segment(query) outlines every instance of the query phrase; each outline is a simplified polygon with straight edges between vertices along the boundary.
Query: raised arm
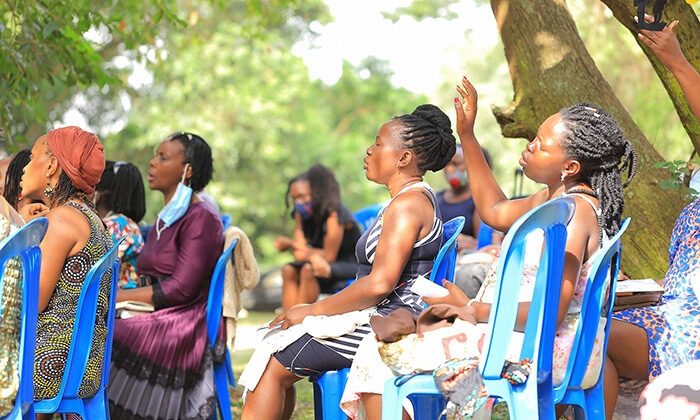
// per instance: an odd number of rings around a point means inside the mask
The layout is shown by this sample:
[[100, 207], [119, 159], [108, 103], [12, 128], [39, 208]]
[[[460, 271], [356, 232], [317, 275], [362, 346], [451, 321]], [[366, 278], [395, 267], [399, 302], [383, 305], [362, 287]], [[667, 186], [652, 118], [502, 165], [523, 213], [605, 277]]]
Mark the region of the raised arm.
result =
[[454, 102], [457, 118], [457, 132], [461, 141], [469, 180], [479, 180], [470, 184], [476, 208], [482, 221], [499, 231], [506, 231], [515, 220], [531, 208], [545, 201], [546, 197], [545, 190], [523, 199], [509, 200], [498, 184], [489, 167], [474, 133], [474, 124], [477, 111], [477, 102], [478, 96], [474, 87], [467, 78], [463, 76], [461, 86], [457, 86], [458, 96], [454, 98]]
[[674, 29], [680, 21], [676, 20], [668, 25], [661, 31], [657, 31], [641, 30], [638, 36], [643, 43], [648, 46], [657, 57], [664, 65], [676, 78], [689, 104], [691, 110], [699, 122], [700, 120], [700, 75], [697, 71], [688, 61], [682, 51], [674, 30]]

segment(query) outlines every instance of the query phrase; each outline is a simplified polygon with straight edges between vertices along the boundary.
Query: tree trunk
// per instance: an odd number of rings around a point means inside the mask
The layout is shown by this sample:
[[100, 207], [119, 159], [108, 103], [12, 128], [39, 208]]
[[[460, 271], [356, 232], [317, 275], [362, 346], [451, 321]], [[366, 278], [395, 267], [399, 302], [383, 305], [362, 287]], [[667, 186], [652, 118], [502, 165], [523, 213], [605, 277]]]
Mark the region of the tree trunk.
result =
[[[490, 0], [503, 43], [514, 89], [514, 101], [503, 107], [494, 107], [493, 112], [506, 137], [533, 138], [540, 123], [560, 109], [582, 101], [598, 105], [610, 112], [618, 121], [637, 152], [639, 167], [637, 175], [625, 192], [625, 217], [632, 216], [632, 222], [623, 239], [624, 249], [622, 263], [622, 269], [632, 277], [645, 277], [662, 278], [668, 268], [667, 254], [673, 224], [684, 205], [682, 193], [661, 189], [658, 183], [670, 176], [666, 170], [651, 167], [655, 163], [664, 160], [649, 142], [630, 116], [600, 72], [580, 38], [573, 20], [564, 0]], [[642, 88], [630, 83], [631, 88]]]
[[[646, 45], [640, 41], [636, 35], [638, 31], [632, 18], [637, 14], [632, 1], [624, 0], [601, 0], [613, 13], [616, 19], [626, 28], [630, 31], [650, 61], [654, 69], [658, 74], [674, 105], [684, 127], [687, 131], [696, 151], [700, 151], [700, 124], [690, 110], [686, 99], [682, 92], [680, 87], [675, 78], [661, 63]], [[700, 70], [700, 22], [691, 6], [684, 1], [669, 1], [664, 8], [662, 19], [668, 23], [674, 20], [680, 20], [674, 31], [678, 37], [681, 48], [691, 65]], [[647, 12], [651, 14], [651, 3], [647, 8]], [[635, 86], [640, 89], [644, 86]]]

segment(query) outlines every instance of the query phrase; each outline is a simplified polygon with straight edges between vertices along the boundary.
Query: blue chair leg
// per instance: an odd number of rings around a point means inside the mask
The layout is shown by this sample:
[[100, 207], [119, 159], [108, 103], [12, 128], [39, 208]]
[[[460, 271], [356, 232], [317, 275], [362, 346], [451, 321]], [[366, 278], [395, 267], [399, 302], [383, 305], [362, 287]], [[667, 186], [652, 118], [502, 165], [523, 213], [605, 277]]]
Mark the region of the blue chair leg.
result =
[[222, 420], [232, 420], [232, 414], [230, 402], [228, 374], [225, 364], [214, 363], [214, 378], [217, 396], [218, 405]]
[[446, 404], [445, 400], [437, 389], [432, 375], [424, 374], [414, 376], [407, 380], [402, 384], [397, 386], [394, 379], [387, 380], [382, 400], [382, 420], [400, 420], [402, 417], [404, 399], [408, 398], [412, 405], [414, 410], [414, 419], [418, 420], [427, 419], [440, 419]]
[[349, 368], [345, 368], [337, 371], [329, 371], [317, 378], [309, 379], [313, 383], [314, 393], [314, 416], [315, 420], [346, 420], [347, 416], [340, 408], [340, 402], [347, 380], [347, 376], [349, 372]]

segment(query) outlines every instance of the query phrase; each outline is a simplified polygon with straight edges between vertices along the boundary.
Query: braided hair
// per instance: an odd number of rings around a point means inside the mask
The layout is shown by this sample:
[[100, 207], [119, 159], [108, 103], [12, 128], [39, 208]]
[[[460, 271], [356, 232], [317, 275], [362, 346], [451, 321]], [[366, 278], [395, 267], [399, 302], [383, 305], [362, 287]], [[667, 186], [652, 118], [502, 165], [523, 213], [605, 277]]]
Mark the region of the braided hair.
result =
[[[566, 152], [568, 158], [576, 159], [581, 164], [580, 181], [589, 184], [599, 199], [601, 215], [597, 220], [602, 234], [603, 229], [610, 238], [619, 230], [624, 205], [623, 188], [627, 186], [636, 173], [638, 166], [636, 154], [630, 142], [626, 140], [622, 129], [612, 115], [598, 107], [588, 103], [580, 103], [558, 111], [567, 130], [562, 146]], [[621, 174], [626, 171], [626, 183], [621, 182]]]
[[426, 104], [418, 106], [411, 114], [400, 115], [394, 118], [400, 121], [404, 127], [401, 133], [404, 148], [411, 149], [417, 156], [417, 168], [424, 172], [428, 170], [435, 172], [443, 169], [452, 158], [456, 149], [456, 141], [452, 131], [449, 117], [435, 105]]

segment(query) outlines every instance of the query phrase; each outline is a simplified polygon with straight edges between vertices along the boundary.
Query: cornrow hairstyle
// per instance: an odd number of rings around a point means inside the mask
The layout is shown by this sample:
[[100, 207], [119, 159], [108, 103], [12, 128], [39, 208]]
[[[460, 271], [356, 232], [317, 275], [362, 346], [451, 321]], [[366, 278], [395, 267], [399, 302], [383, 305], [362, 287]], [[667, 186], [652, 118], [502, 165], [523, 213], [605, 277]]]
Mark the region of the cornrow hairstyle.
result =
[[[610, 238], [619, 230], [624, 205], [623, 188], [627, 186], [637, 172], [638, 166], [636, 154], [630, 142], [626, 140], [623, 131], [612, 115], [598, 107], [588, 103], [580, 103], [563, 109], [559, 113], [567, 129], [566, 138], [562, 143], [568, 157], [576, 160], [581, 164], [580, 180], [589, 184], [598, 197], [601, 213], [598, 221], [602, 237], [603, 229]], [[623, 183], [620, 175], [626, 171], [627, 181]]]
[[13, 157], [8, 166], [6, 174], [4, 190], [3, 195], [6, 200], [12, 207], [16, 209], [19, 202], [21, 191], [20, 184], [23, 173], [23, 168], [29, 163], [31, 156], [31, 151], [28, 149], [21, 150]]
[[192, 175], [189, 181], [189, 186], [196, 192], [203, 190], [212, 179], [213, 169], [213, 165], [212, 152], [210, 147], [203, 138], [195, 134], [184, 132], [176, 132], [165, 138], [164, 141], [178, 141], [184, 145], [185, 163], [191, 164], [192, 170]]
[[417, 157], [417, 168], [424, 173], [428, 170], [435, 172], [443, 169], [452, 158], [456, 149], [456, 141], [452, 131], [451, 124], [448, 116], [436, 106], [431, 104], [425, 104], [417, 107], [412, 113], [394, 117], [401, 121], [404, 127], [401, 134], [404, 147], [413, 151]]

